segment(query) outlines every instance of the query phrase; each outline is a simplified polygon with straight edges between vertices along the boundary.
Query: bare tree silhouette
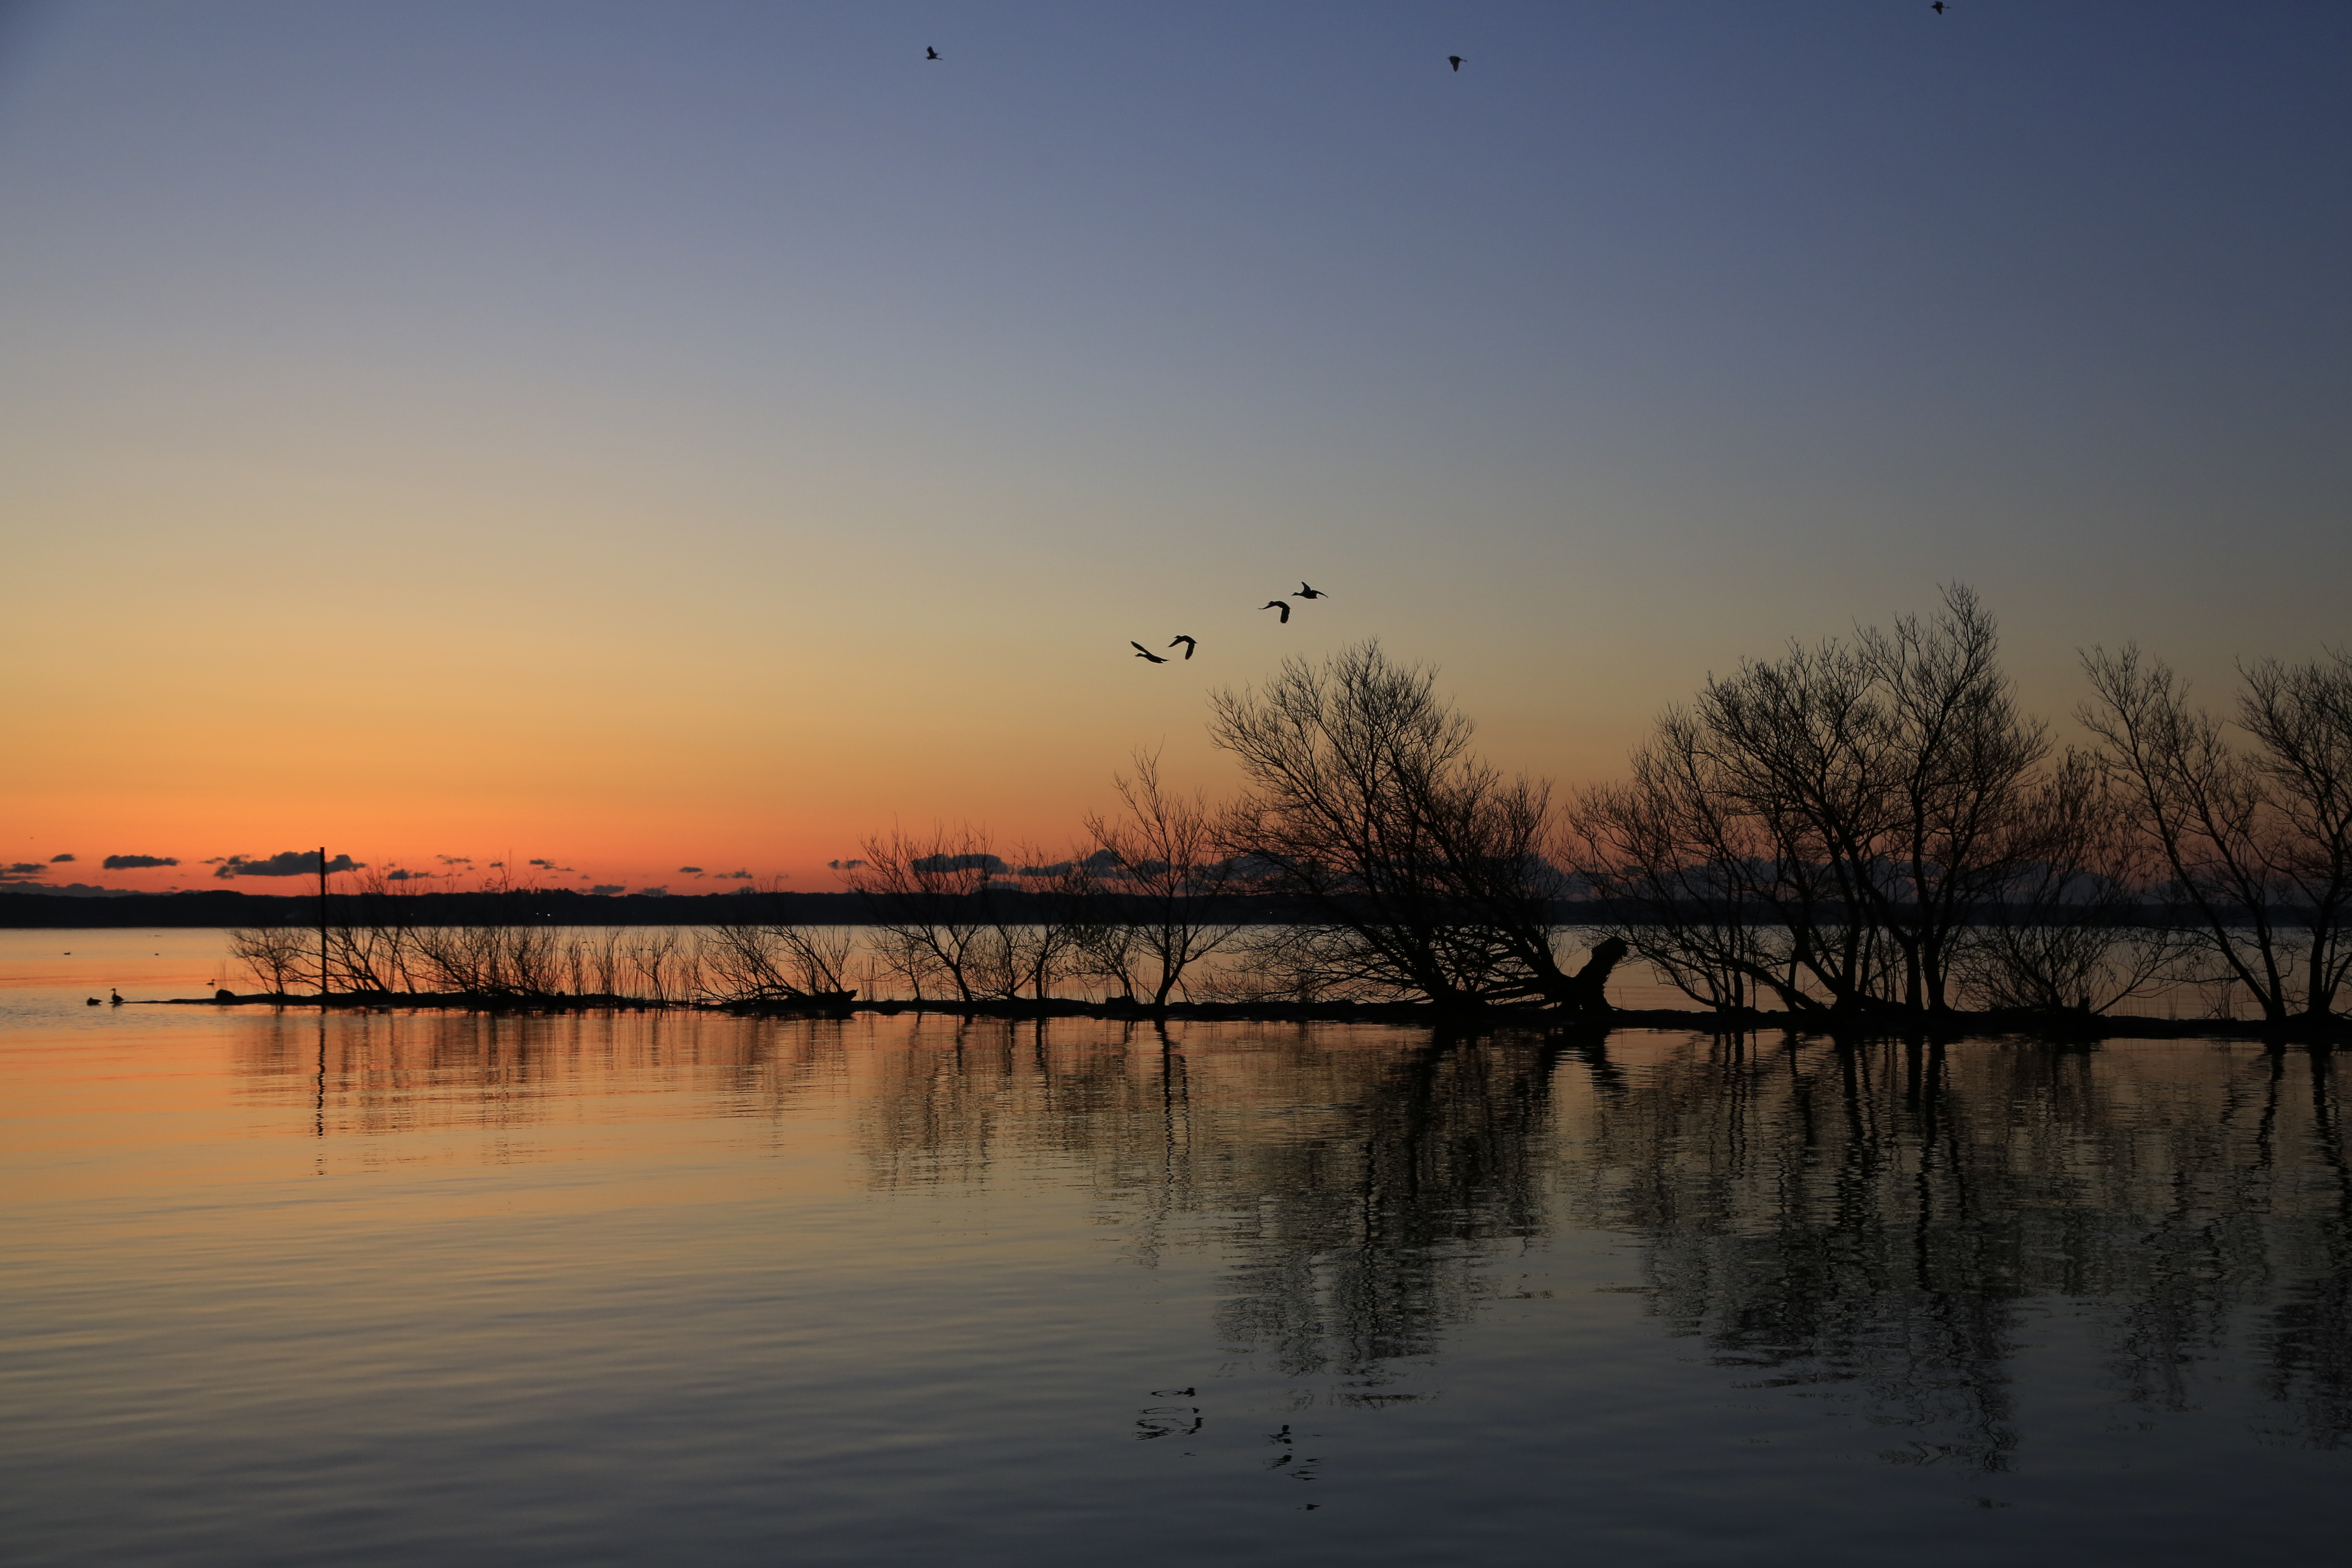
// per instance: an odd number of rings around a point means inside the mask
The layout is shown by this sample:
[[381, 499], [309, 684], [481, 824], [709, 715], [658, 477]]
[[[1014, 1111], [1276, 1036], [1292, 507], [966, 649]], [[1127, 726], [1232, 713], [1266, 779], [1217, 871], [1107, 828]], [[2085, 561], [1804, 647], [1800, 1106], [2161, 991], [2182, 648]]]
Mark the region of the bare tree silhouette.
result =
[[2299, 666], [2266, 659], [2245, 668], [2235, 722], [2253, 744], [2233, 744], [2223, 720], [2189, 702], [2188, 688], [2168, 666], [2129, 646], [2115, 653], [2094, 647], [2083, 660], [2095, 693], [2079, 715], [2104, 743], [2101, 763], [2127, 793], [2139, 827], [2169, 875], [2213, 974], [2244, 988], [2270, 1022], [2330, 1016], [2352, 966], [2352, 652], [2342, 650]]
[[1128, 944], [1152, 963], [1151, 1005], [1164, 1009], [1182, 985], [1187, 970], [1228, 946], [1240, 928], [1222, 916], [1222, 908], [1241, 881], [1234, 859], [1220, 851], [1217, 814], [1202, 792], [1181, 795], [1162, 784], [1158, 752], [1139, 751], [1133, 756], [1134, 773], [1113, 779], [1125, 812], [1116, 819], [1090, 813], [1085, 826], [1098, 853], [1089, 860], [1098, 868], [1092, 896], [1123, 910], [1116, 923], [1132, 935]]
[[1211, 735], [1240, 761], [1247, 788], [1227, 815], [1221, 834], [1226, 852], [1266, 871], [1265, 884], [1309, 910], [1306, 922], [1254, 932], [1248, 946], [1258, 973], [1297, 994], [1421, 996], [1445, 1007], [1531, 999], [1593, 1005], [1612, 957], [1586, 975], [1568, 975], [1555, 958], [1551, 903], [1565, 888], [1545, 855], [1553, 835], [1547, 784], [1503, 775], [1471, 752], [1471, 722], [1435, 693], [1433, 668], [1395, 664], [1374, 640], [1341, 651], [1318, 667], [1291, 658], [1264, 689], [1213, 696]]

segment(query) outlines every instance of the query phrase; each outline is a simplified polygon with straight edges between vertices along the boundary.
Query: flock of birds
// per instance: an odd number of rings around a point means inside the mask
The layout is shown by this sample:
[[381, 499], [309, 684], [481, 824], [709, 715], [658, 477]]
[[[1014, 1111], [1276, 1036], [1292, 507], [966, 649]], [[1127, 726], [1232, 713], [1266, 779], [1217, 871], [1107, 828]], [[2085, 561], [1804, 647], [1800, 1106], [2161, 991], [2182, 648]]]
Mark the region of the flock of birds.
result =
[[[1449, 55], [1446, 58], [1453, 73], [1458, 73], [1465, 62], [1465, 57]], [[1947, 0], [1931, 0], [1928, 9], [1940, 16], [1948, 10]], [[943, 58], [936, 47], [926, 46], [925, 60], [938, 61]]]
[[[1171, 662], [1168, 658], [1130, 638], [1135, 657], [1155, 665]], [[1181, 647], [1184, 649], [1183, 659], [1192, 660], [1197, 648], [1197, 639], [1192, 636], [1180, 634], [1166, 646], [1171, 649]], [[1286, 599], [1276, 598], [1269, 601], [1263, 608], [1279, 611], [1279, 624], [1287, 625], [1293, 607]], [[1293, 597], [1309, 601], [1329, 596], [1303, 581]], [[1458, 74], [1465, 61], [1465, 57], [1448, 55], [1446, 58], [1452, 72]], [[942, 60], [942, 57], [935, 47], [926, 46], [924, 59], [931, 61]], [[1947, 10], [1946, 0], [1931, 0], [1930, 9], [1939, 16]]]
[[[1130, 638], [1130, 647], [1136, 650], [1134, 656], [1153, 664], [1164, 664], [1171, 660]], [[1190, 635], [1180, 634], [1166, 647], [1172, 648], [1181, 646], [1184, 649], [1183, 658], [1189, 661], [1196, 652], [1197, 639]], [[1287, 625], [1294, 606], [1286, 600], [1276, 597], [1261, 608], [1279, 611], [1279, 624]], [[1309, 601], [1331, 596], [1302, 580], [1299, 588], [1291, 597]]]

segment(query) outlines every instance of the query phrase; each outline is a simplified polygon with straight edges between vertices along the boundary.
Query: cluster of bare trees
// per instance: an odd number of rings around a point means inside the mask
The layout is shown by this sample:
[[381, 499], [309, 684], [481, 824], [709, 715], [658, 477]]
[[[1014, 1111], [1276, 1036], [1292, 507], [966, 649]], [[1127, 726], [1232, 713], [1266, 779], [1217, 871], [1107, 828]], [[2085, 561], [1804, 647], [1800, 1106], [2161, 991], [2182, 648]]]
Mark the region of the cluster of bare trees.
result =
[[2247, 999], [2273, 1022], [2336, 1016], [2352, 973], [2352, 653], [2249, 666], [2229, 718], [2196, 707], [2171, 669], [2132, 648], [2084, 656], [2093, 695], [2078, 714], [2092, 744], [2063, 747], [2023, 709], [2000, 663], [1996, 622], [1969, 588], [1952, 586], [1936, 614], [1744, 662], [1661, 717], [1622, 780], [1557, 800], [1546, 782], [1507, 774], [1475, 752], [1471, 722], [1436, 691], [1435, 673], [1365, 643], [1211, 700], [1210, 736], [1239, 766], [1239, 793], [1223, 804], [1169, 786], [1152, 752], [1116, 781], [1119, 804], [1057, 858], [1022, 844], [1006, 858], [977, 827], [875, 837], [845, 873], [865, 936], [763, 919], [756, 898], [733, 921], [693, 934], [583, 933], [528, 925], [427, 927], [403, 921], [390, 884], [376, 882], [320, 943], [299, 931], [239, 932], [236, 952], [268, 990], [446, 991], [489, 996], [584, 995], [761, 1003], [831, 997], [882, 988], [919, 1000], [1045, 1002], [1070, 990], [1160, 1009], [1180, 999], [1418, 1000], [1457, 1010], [1516, 1004], [1600, 1010], [1612, 966], [1632, 954], [1705, 1006], [1814, 1014], [1929, 1014], [1966, 1007], [2101, 1012], [2161, 985], [2203, 987], [2216, 1011]]
[[1537, 1001], [1572, 1006], [1597, 1005], [1613, 950], [1573, 975], [1561, 964], [1559, 919], [1566, 883], [1550, 858], [1555, 817], [1547, 784], [1503, 774], [1471, 750], [1471, 722], [1435, 693], [1433, 669], [1392, 662], [1375, 641], [1347, 649], [1318, 667], [1293, 659], [1263, 689], [1219, 694], [1212, 700], [1212, 737], [1240, 763], [1244, 790], [1222, 819], [1222, 846], [1298, 910], [1297, 923], [1253, 928], [1238, 980], [1273, 992], [1305, 996], [1420, 997], [1451, 1007]]
[[2343, 923], [2352, 888], [2352, 656], [2248, 667], [2234, 725], [2189, 704], [2182, 681], [2134, 649], [2084, 656], [2095, 695], [2078, 714], [2096, 745], [2059, 750], [2042, 722], [2021, 712], [1998, 662], [1995, 623], [1969, 590], [1952, 587], [1937, 616], [1749, 661], [1662, 717], [1623, 782], [1582, 792], [1569, 813], [1566, 859], [1618, 916], [1625, 941], [1689, 995], [1721, 1008], [1768, 999], [1790, 1011], [1941, 1010], [1961, 1005], [2102, 1010], [2166, 982], [2248, 996], [2273, 1022], [2333, 1014], [2352, 959]]
[[1164, 1007], [1184, 994], [1207, 961], [1233, 946], [1240, 931], [1233, 902], [1244, 879], [1233, 857], [1222, 851], [1217, 812], [1201, 793], [1183, 794], [1163, 784], [1156, 753], [1138, 753], [1133, 773], [1115, 779], [1122, 810], [1087, 818], [1085, 840], [1057, 860], [1023, 845], [1010, 862], [994, 853], [986, 831], [967, 826], [918, 837], [897, 831], [867, 840], [846, 879], [872, 929], [868, 945], [881, 972], [918, 999], [1046, 1001], [1059, 985], [1079, 984], [1125, 1002]]
[[2168, 666], [2128, 647], [2116, 654], [2095, 648], [2084, 658], [2095, 694], [2080, 717], [2103, 743], [2098, 766], [2126, 805], [2135, 838], [2158, 865], [2171, 916], [2206, 982], [2243, 989], [2269, 1021], [2336, 1014], [2352, 964], [2352, 648], [2294, 666], [2266, 658], [2242, 668], [2233, 723], [2189, 703], [2186, 686]]
[[1429, 1001], [1453, 1009], [1525, 1002], [1592, 1007], [1623, 942], [1608, 941], [1575, 973], [1562, 963], [1565, 877], [1548, 856], [1555, 822], [1548, 785], [1502, 774], [1471, 750], [1471, 724], [1435, 692], [1433, 670], [1393, 662], [1375, 641], [1317, 664], [1289, 660], [1265, 687], [1213, 698], [1212, 738], [1241, 765], [1243, 791], [1223, 805], [1167, 787], [1150, 754], [1118, 783], [1121, 812], [1088, 819], [1087, 842], [1054, 864], [1005, 863], [976, 831], [870, 839], [850, 879], [882, 933], [877, 944], [898, 981], [915, 993], [966, 999], [1044, 997], [1055, 981], [1092, 982], [1121, 998], [1163, 1007], [1178, 994], [1229, 999]]
[[747, 1002], [801, 1000], [841, 992], [854, 938], [845, 930], [758, 922], [689, 930], [646, 927], [569, 927], [539, 921], [443, 925], [408, 919], [409, 897], [373, 872], [358, 891], [337, 896], [324, 921], [239, 927], [228, 932], [230, 955], [270, 995], [324, 992], [349, 996], [454, 994], [496, 1002], [593, 998], [620, 1003]]
[[[1089, 822], [1090, 847], [1053, 866], [1003, 866], [978, 836], [874, 841], [860, 886], [903, 912], [890, 926], [908, 983], [964, 997], [1045, 994], [1056, 976], [1109, 976], [1127, 996], [1139, 952], [1164, 1004], [1175, 984], [1208, 995], [1599, 1007], [1613, 963], [1631, 953], [1708, 1007], [1925, 1015], [1966, 1007], [2101, 1012], [2164, 986], [2198, 988], [2216, 1012], [2249, 999], [2269, 1021], [2334, 1016], [2352, 970], [2352, 654], [2248, 666], [2232, 721], [2195, 709], [2173, 672], [2133, 651], [2085, 655], [2094, 697], [2079, 714], [2092, 744], [2063, 747], [2021, 705], [2000, 662], [1997, 623], [1969, 588], [1951, 586], [1937, 613], [1745, 662], [1662, 718], [1622, 782], [1583, 791], [1562, 805], [1542, 781], [1507, 775], [1475, 753], [1471, 723], [1436, 691], [1433, 670], [1393, 660], [1373, 641], [1212, 699], [1210, 735], [1240, 766], [1241, 792], [1223, 806], [1168, 795], [1152, 769], [1121, 785], [1126, 816]], [[1017, 891], [1027, 920], [1017, 930], [990, 900]]]

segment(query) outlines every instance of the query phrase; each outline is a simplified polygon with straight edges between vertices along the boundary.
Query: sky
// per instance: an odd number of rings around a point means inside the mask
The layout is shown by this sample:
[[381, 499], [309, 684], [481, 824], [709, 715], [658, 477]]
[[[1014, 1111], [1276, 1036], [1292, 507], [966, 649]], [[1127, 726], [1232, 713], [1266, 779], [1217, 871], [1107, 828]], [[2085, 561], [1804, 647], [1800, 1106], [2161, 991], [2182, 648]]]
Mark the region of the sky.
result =
[[[2001, 619], [2011, 671], [2067, 740], [2082, 647], [2138, 639], [2222, 700], [2241, 657], [2306, 658], [2352, 637], [2352, 7], [2151, 0], [1674, 0], [1530, 4], [611, 4], [597, 0], [0, 0], [0, 862], [108, 887], [283, 886], [220, 870], [300, 847], [466, 879], [497, 860], [544, 885], [709, 890], [727, 870], [820, 890], [868, 834], [972, 822], [1003, 847], [1066, 846], [1140, 746], [1178, 782], [1221, 793], [1235, 777], [1204, 738], [1204, 696], [1366, 637], [1437, 668], [1495, 761], [1571, 785], [1612, 776], [1659, 710], [1743, 658], [1933, 607], [1941, 583], [1972, 584]], [[1283, 626], [1259, 606], [1306, 580], [1328, 592]], [[1200, 654], [1155, 667], [1131, 656], [1183, 632]]]

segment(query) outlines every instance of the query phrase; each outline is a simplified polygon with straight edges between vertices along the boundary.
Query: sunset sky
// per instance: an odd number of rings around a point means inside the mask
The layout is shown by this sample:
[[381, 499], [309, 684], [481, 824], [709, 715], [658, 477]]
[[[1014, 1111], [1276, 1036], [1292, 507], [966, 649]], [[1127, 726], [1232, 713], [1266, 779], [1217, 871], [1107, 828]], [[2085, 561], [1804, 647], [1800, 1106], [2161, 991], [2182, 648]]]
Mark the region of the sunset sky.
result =
[[[2153, 0], [1729, 0], [1467, 5], [868, 5], [96, 0], [0, 6], [1, 862], [107, 887], [282, 886], [204, 863], [325, 844], [377, 866], [542, 859], [541, 882], [704, 890], [735, 869], [821, 889], [866, 833], [971, 819], [1011, 844], [1066, 845], [1139, 744], [1186, 783], [1231, 783], [1202, 734], [1203, 692], [1369, 635], [1441, 668], [1496, 760], [1572, 784], [1611, 775], [1655, 711], [1745, 656], [1932, 606], [1939, 582], [1972, 583], [1999, 615], [2029, 701], [2059, 721], [2080, 696], [2075, 648], [2137, 637], [2221, 697], [2237, 656], [2309, 657], [2352, 627], [2352, 7]], [[1305, 577], [1331, 593], [1282, 626], [1257, 607]], [[1182, 632], [1201, 639], [1191, 664], [1133, 659]]]

